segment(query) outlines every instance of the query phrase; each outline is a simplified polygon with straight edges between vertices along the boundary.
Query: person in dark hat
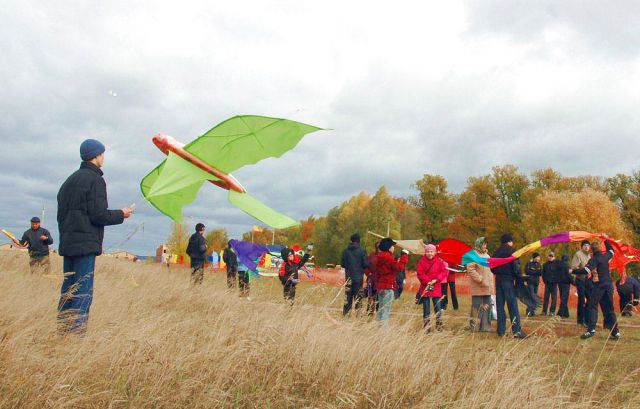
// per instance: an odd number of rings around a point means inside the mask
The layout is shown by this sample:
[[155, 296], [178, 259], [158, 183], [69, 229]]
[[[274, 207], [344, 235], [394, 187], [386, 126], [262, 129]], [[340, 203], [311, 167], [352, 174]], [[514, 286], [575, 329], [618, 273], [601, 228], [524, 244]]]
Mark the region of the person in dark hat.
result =
[[281, 250], [281, 256], [283, 261], [280, 267], [279, 276], [281, 282], [283, 286], [283, 296], [285, 300], [292, 302], [295, 300], [296, 291], [296, 287], [299, 281], [298, 270], [302, 268], [310, 258], [313, 250], [313, 244], [309, 244], [306, 248], [305, 253], [301, 259], [297, 262], [294, 259], [294, 251], [290, 248], [285, 248]]
[[53, 240], [49, 231], [46, 229], [40, 226], [41, 220], [37, 217], [32, 217], [30, 221], [31, 223], [31, 228], [25, 231], [20, 241], [14, 240], [14, 243], [21, 247], [27, 247], [30, 258], [29, 265], [32, 274], [50, 274], [49, 245], [53, 244]]
[[[497, 334], [503, 337], [506, 333], [506, 315], [504, 307], [506, 303], [509, 312], [511, 327], [514, 338], [526, 338], [526, 334], [521, 327], [521, 320], [518, 305], [515, 281], [519, 273], [518, 259], [506, 264], [490, 269], [495, 276], [496, 296], [497, 318]], [[513, 238], [511, 234], [504, 234], [501, 238], [501, 245], [492, 257], [497, 258], [506, 258], [511, 256], [515, 251], [513, 244]]]
[[621, 337], [617, 324], [617, 318], [614, 311], [613, 298], [614, 285], [609, 268], [609, 261], [613, 258], [615, 251], [609, 239], [605, 239], [604, 244], [606, 251], [602, 253], [600, 241], [595, 241], [592, 243], [593, 251], [593, 255], [585, 267], [582, 269], [574, 271], [574, 274], [582, 275], [586, 275], [590, 287], [586, 309], [587, 317], [587, 331], [581, 335], [581, 339], [587, 339], [596, 335], [596, 329], [598, 314], [598, 304], [602, 310], [605, 328], [610, 330], [609, 337], [612, 340], [617, 340]]
[[102, 253], [102, 248], [105, 226], [120, 224], [133, 214], [134, 206], [123, 208], [119, 210], [108, 210], [106, 185], [102, 170], [105, 158], [105, 146], [95, 139], [86, 139], [80, 146], [81, 165], [79, 170], [70, 175], [62, 185], [57, 196], [58, 207], [57, 218], [60, 235], [59, 254], [64, 257], [63, 264], [64, 277], [58, 308], [58, 321], [61, 335], [69, 332], [82, 333], [86, 331], [93, 294], [93, 274], [95, 266], [95, 258]]
[[557, 314], [563, 318], [569, 318], [570, 314], [569, 315], [568, 303], [570, 292], [570, 288], [573, 283], [575, 285], [574, 280], [570, 273], [569, 258], [567, 255], [562, 255], [560, 260], [555, 262], [555, 267], [557, 286], [558, 286], [560, 302]]
[[[579, 274], [574, 274], [574, 280], [578, 296], [577, 303], [577, 324], [586, 327], [587, 325], [586, 305], [587, 301], [587, 281], [585, 275]], [[574, 254], [570, 266], [572, 270], [569, 271], [573, 273], [582, 269], [586, 266], [591, 258], [591, 243], [587, 240], [583, 240], [581, 243], [581, 248]]]
[[355, 308], [357, 312], [361, 307], [362, 290], [364, 278], [364, 271], [368, 266], [368, 260], [366, 251], [360, 245], [360, 235], [356, 233], [350, 237], [350, 243], [346, 249], [342, 252], [341, 261], [341, 265], [344, 269], [345, 273], [345, 302], [343, 308], [343, 315], [347, 315], [351, 310], [355, 298]]
[[383, 323], [388, 321], [394, 296], [394, 291], [396, 284], [396, 272], [404, 269], [408, 261], [408, 255], [405, 253], [401, 253], [400, 258], [395, 260], [393, 253], [395, 242], [390, 238], [383, 238], [379, 244], [379, 252], [376, 258], [376, 283], [375, 281], [377, 295], [378, 305], [377, 319]]
[[[531, 257], [530, 261], [525, 265], [525, 278], [527, 282], [527, 288], [532, 298], [535, 299], [534, 295], [537, 296], [539, 285], [540, 278], [542, 273], [542, 267], [540, 263], [541, 257], [538, 252], [534, 252]], [[526, 312], [527, 316], [535, 316], [535, 310], [532, 306], [528, 306]]]
[[236, 278], [238, 270], [238, 259], [231, 245], [231, 241], [229, 241], [227, 247], [224, 249], [222, 258], [226, 266], [227, 274], [227, 285], [230, 289], [236, 287]]
[[205, 237], [204, 239], [205, 227], [204, 223], [197, 223], [195, 227], [195, 233], [192, 234], [189, 240], [186, 251], [191, 260], [191, 267], [192, 271], [191, 276], [191, 280], [192, 284], [202, 284], [204, 273], [204, 267], [206, 256], [207, 247]]
[[[556, 312], [558, 293], [558, 286], [557, 261], [554, 252], [548, 252], [547, 261], [543, 264], [542, 278], [545, 286], [542, 311], [542, 315], [547, 315], [547, 311], [550, 316], [554, 316]], [[551, 298], [551, 303], [549, 307], [549, 301]]]

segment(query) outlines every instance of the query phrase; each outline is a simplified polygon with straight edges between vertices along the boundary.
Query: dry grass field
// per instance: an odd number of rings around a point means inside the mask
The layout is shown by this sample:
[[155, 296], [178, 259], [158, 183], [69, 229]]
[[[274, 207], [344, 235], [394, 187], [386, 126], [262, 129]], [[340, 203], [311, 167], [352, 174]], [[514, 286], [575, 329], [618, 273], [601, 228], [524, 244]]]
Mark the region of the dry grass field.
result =
[[[535, 408], [640, 407], [640, 330], [623, 327], [623, 338], [616, 343], [607, 341], [602, 329], [594, 340], [580, 341], [580, 328], [551, 319], [525, 322], [525, 328], [532, 336], [522, 341], [485, 334], [472, 335], [465, 329], [468, 301], [465, 296], [459, 311], [447, 312], [445, 332], [426, 335], [420, 330], [419, 308], [412, 303], [412, 293], [394, 304], [391, 325], [385, 329], [363, 317], [343, 319], [338, 309], [344, 299], [340, 288], [323, 285], [300, 285], [295, 305], [287, 305], [281, 299], [281, 285], [274, 279], [264, 278], [252, 283], [251, 300], [240, 299], [236, 292], [228, 292], [223, 274], [207, 274], [203, 285], [195, 288], [189, 286], [188, 270], [103, 258], [97, 260], [94, 301], [87, 336], [58, 338], [55, 323], [56, 307], [61, 277], [30, 276], [26, 253], [0, 251], [0, 408], [61, 408], [108, 407], [112, 408], [221, 407], [297, 408], [302, 407], [341, 408], [361, 407], [508, 408]], [[61, 259], [52, 257], [53, 272], [60, 275]], [[639, 325], [639, 316], [621, 322]]]

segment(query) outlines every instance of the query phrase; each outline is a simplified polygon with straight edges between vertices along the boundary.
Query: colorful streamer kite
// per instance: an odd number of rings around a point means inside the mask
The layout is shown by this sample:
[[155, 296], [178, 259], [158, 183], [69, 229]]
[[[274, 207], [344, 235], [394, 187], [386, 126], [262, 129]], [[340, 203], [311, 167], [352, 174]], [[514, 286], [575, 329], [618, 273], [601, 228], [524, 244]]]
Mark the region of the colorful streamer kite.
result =
[[615, 240], [606, 235], [591, 233], [583, 231], [568, 231], [545, 237], [535, 242], [529, 244], [515, 251], [510, 257], [502, 258], [485, 258], [479, 257], [473, 249], [464, 242], [454, 239], [446, 239], [437, 244], [438, 253], [441, 258], [451, 264], [462, 265], [473, 263], [493, 268], [506, 264], [526, 255], [530, 254], [542, 247], [557, 244], [573, 242], [579, 242], [583, 240], [588, 240], [601, 239], [604, 246], [604, 241], [609, 242], [614, 248], [615, 255], [610, 262], [610, 267], [617, 270], [621, 275], [625, 275], [625, 267], [628, 263], [640, 261], [640, 250], [628, 245]]

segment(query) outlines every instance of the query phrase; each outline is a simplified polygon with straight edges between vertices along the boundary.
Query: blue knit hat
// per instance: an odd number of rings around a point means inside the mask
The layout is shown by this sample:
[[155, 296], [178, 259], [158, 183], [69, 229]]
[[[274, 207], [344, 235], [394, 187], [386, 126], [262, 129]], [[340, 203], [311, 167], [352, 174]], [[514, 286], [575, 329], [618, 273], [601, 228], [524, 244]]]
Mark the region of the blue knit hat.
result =
[[94, 139], [87, 139], [81, 143], [80, 148], [80, 156], [83, 161], [88, 161], [105, 152], [105, 146], [100, 142]]

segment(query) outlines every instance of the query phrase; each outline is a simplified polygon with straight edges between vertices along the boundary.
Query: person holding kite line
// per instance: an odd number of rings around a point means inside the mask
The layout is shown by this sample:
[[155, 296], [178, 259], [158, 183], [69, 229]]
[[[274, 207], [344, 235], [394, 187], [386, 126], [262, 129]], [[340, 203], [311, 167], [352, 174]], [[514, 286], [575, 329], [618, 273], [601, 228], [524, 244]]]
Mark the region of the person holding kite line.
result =
[[568, 302], [570, 293], [571, 284], [576, 285], [570, 272], [569, 259], [567, 255], [562, 255], [561, 260], [557, 262], [556, 266], [557, 282], [560, 298], [560, 302], [557, 314], [563, 318], [569, 318]]
[[50, 272], [49, 245], [53, 244], [53, 240], [49, 231], [47, 229], [40, 227], [40, 219], [37, 217], [32, 217], [30, 221], [31, 223], [31, 228], [24, 233], [20, 242], [12, 238], [12, 241], [21, 247], [27, 246], [30, 259], [29, 263], [31, 273], [49, 274]]
[[189, 256], [191, 260], [191, 270], [192, 268], [191, 278], [192, 284], [203, 284], [204, 268], [207, 247], [206, 242], [204, 237], [205, 227], [204, 223], [197, 223], [195, 227], [195, 233], [192, 234], [187, 244], [186, 252]]
[[[550, 316], [554, 316], [556, 312], [558, 289], [557, 276], [557, 261], [554, 252], [548, 252], [548, 261], [543, 264], [542, 278], [545, 286], [543, 304], [542, 315], [547, 315], [548, 310]], [[551, 303], [549, 311], [549, 300], [551, 297]]]
[[377, 319], [383, 325], [387, 323], [390, 316], [391, 307], [394, 297], [394, 290], [396, 283], [396, 272], [404, 269], [408, 261], [408, 255], [403, 252], [398, 260], [395, 260], [393, 253], [396, 242], [387, 237], [381, 240], [379, 246], [380, 251], [377, 255], [375, 269], [376, 274], [375, 281], [378, 305]]
[[283, 286], [283, 295], [285, 300], [294, 301], [296, 293], [296, 286], [299, 281], [298, 274], [298, 270], [302, 268], [310, 258], [313, 248], [311, 244], [307, 246], [305, 254], [298, 262], [294, 261], [294, 251], [290, 248], [285, 248], [281, 250], [281, 256], [283, 261], [280, 267], [279, 277]]
[[[497, 332], [498, 336], [504, 336], [507, 330], [506, 325], [505, 302], [507, 305], [514, 338], [526, 338], [526, 334], [521, 328], [521, 320], [518, 305], [515, 281], [519, 272], [518, 259], [492, 269], [491, 270], [495, 277], [497, 317]], [[511, 256], [515, 251], [513, 244], [513, 238], [511, 234], [503, 234], [501, 237], [501, 245], [492, 257], [499, 258], [506, 258]]]
[[606, 252], [601, 252], [601, 245], [599, 241], [595, 240], [592, 244], [593, 253], [592, 257], [584, 268], [573, 272], [577, 274], [587, 275], [588, 280], [594, 285], [591, 288], [586, 308], [588, 327], [587, 331], [581, 335], [581, 339], [587, 339], [595, 336], [598, 314], [598, 305], [601, 305], [604, 321], [604, 327], [610, 330], [610, 339], [617, 340], [620, 338], [620, 333], [618, 328], [616, 315], [614, 311], [613, 296], [613, 282], [609, 268], [609, 261], [613, 258], [614, 252], [614, 248], [608, 240], [605, 241]]
[[436, 331], [442, 331], [443, 325], [441, 317], [442, 306], [441, 304], [443, 296], [442, 290], [444, 281], [446, 286], [446, 281], [448, 273], [447, 266], [445, 262], [437, 256], [436, 246], [432, 244], [424, 245], [425, 253], [418, 262], [416, 268], [417, 275], [420, 285], [418, 292], [418, 303], [423, 305], [423, 325], [427, 333], [431, 332], [430, 317], [431, 313], [430, 308], [430, 303], [433, 303], [434, 310], [436, 318]]
[[82, 333], [86, 331], [93, 294], [93, 276], [96, 256], [101, 254], [105, 226], [121, 224], [134, 213], [134, 205], [117, 210], [108, 210], [107, 193], [102, 169], [105, 157], [105, 146], [95, 139], [86, 139], [80, 146], [81, 166], [62, 185], [57, 196], [58, 209], [57, 218], [60, 237], [59, 254], [64, 257], [63, 262], [64, 278], [61, 289], [61, 295], [58, 306], [58, 322], [61, 335], [68, 333]]
[[364, 270], [368, 267], [368, 258], [365, 250], [360, 247], [360, 235], [356, 233], [350, 237], [350, 243], [347, 248], [343, 251], [341, 259], [341, 265], [345, 271], [345, 303], [343, 307], [343, 315], [346, 316], [351, 310], [355, 298], [355, 309], [359, 310], [361, 307], [362, 290], [364, 274]]
[[[495, 284], [493, 275], [489, 267], [483, 266], [476, 263], [471, 263], [467, 265], [467, 269], [469, 276], [469, 292], [471, 296], [470, 331], [491, 332], [491, 307], [492, 303], [491, 296], [495, 294]], [[488, 244], [485, 237], [480, 237], [475, 240], [474, 246], [474, 250], [478, 257], [489, 259], [487, 248]]]

